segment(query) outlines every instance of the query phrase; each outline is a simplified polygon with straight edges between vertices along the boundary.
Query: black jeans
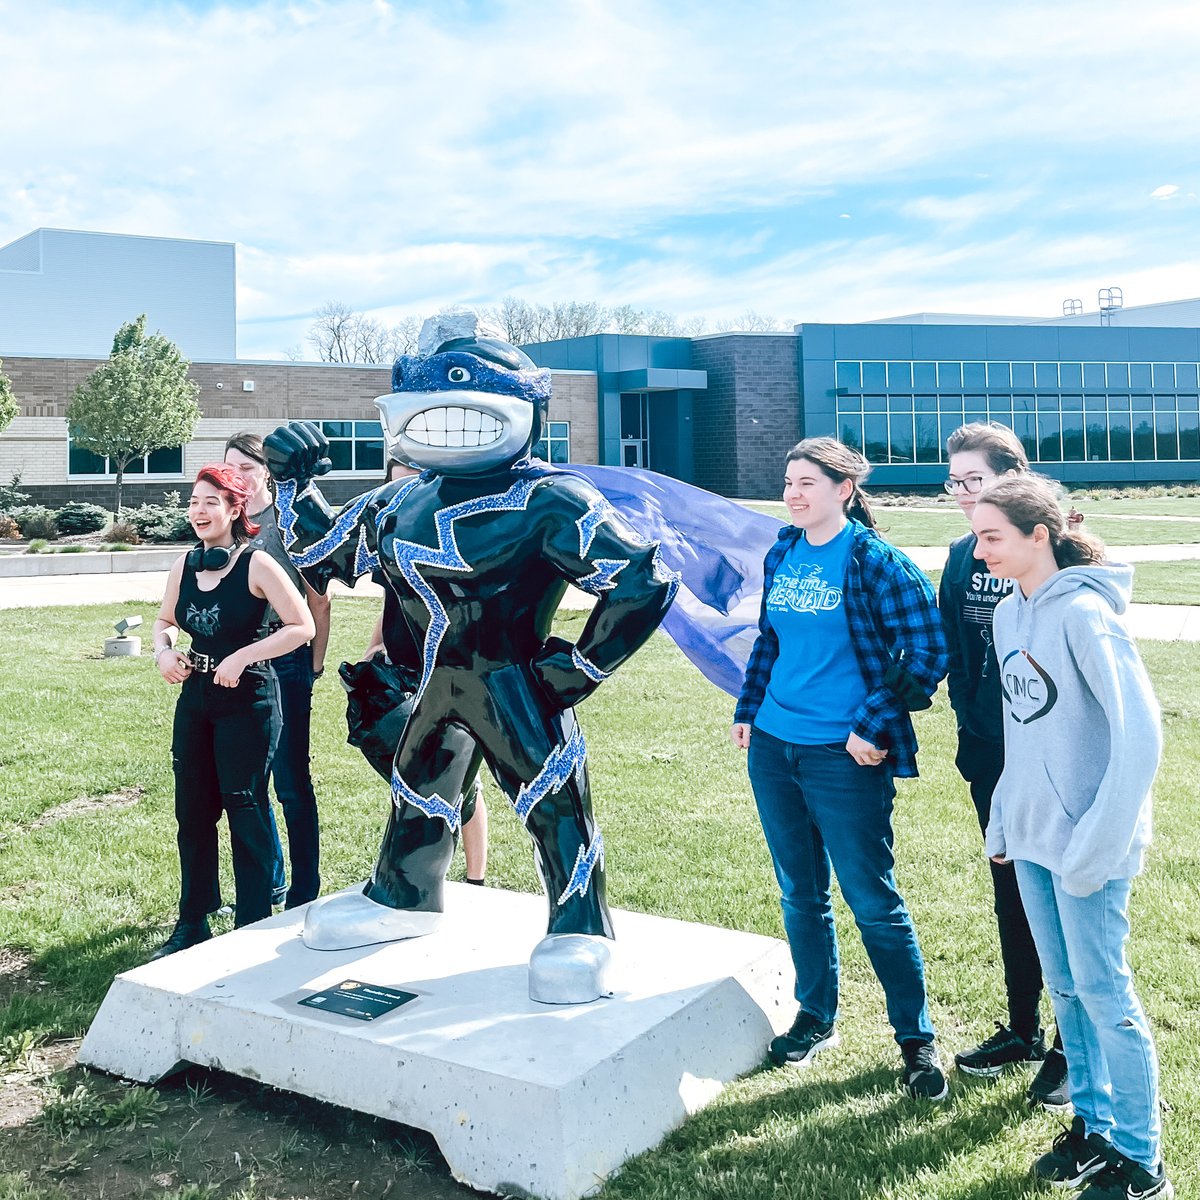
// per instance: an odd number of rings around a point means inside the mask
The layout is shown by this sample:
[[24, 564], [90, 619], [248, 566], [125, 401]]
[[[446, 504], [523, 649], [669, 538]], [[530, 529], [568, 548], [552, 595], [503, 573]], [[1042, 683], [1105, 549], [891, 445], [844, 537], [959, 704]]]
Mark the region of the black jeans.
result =
[[[318, 812], [310, 765], [310, 734], [313, 684], [312, 645], [305, 645], [271, 661], [278, 680], [282, 726], [271, 768], [275, 791], [282, 808], [288, 837], [291, 871], [291, 884], [286, 896], [286, 907], [295, 907], [314, 899], [320, 894]], [[281, 845], [273, 811], [268, 806], [268, 816], [274, 849], [273, 889], [282, 889], [287, 882]]]
[[229, 824], [236, 892], [236, 925], [243, 926], [271, 915], [272, 848], [267, 779], [280, 728], [278, 692], [273, 672], [262, 675], [244, 674], [237, 689], [216, 687], [210, 674], [193, 674], [183, 683], [175, 712], [172, 748], [176, 785], [175, 804], [181, 872], [180, 920], [197, 923], [220, 906], [217, 827], [223, 811]]
[[[1039, 1007], [1043, 986], [1042, 970], [1017, 883], [1016, 872], [1012, 864], [998, 864], [989, 860], [994, 892], [994, 909], [997, 920], [1009, 1015], [1009, 1024], [1021, 1036], [1031, 1038], [1039, 1028]], [[960, 730], [956, 765], [968, 784], [981, 829], [985, 831], [990, 818], [991, 800], [1004, 766], [1004, 743], [991, 741]]]

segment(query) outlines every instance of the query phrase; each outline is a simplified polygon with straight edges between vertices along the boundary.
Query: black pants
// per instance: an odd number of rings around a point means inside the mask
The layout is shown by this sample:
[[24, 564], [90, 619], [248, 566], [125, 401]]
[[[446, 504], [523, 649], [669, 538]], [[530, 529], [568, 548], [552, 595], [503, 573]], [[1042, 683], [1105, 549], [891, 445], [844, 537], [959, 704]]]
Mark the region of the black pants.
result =
[[[1039, 1027], [1039, 1004], [1043, 987], [1042, 970], [1019, 891], [1014, 866], [989, 861], [995, 898], [994, 909], [997, 919], [1009, 1014], [1009, 1025], [1023, 1037], [1032, 1037]], [[956, 765], [968, 784], [981, 828], [985, 832], [990, 817], [991, 799], [1005, 764], [1003, 743], [980, 738], [960, 729]]]
[[237, 689], [217, 688], [210, 674], [194, 674], [183, 683], [175, 713], [172, 749], [176, 782], [175, 803], [181, 871], [180, 920], [197, 923], [220, 906], [217, 827], [223, 811], [229, 824], [236, 892], [236, 925], [241, 926], [270, 916], [274, 841], [269, 820], [267, 780], [280, 729], [279, 699], [273, 672], [258, 675], [244, 674]]

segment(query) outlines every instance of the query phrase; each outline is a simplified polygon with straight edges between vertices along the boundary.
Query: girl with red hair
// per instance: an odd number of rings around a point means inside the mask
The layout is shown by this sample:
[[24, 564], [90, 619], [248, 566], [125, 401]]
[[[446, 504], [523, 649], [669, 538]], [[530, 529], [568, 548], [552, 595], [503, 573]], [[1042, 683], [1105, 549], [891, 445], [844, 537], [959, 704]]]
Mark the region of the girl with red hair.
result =
[[[180, 910], [174, 932], [152, 957], [160, 958], [211, 938], [207, 915], [220, 907], [217, 826], [223, 812], [229, 823], [236, 891], [236, 923], [239, 927], [270, 916], [273, 843], [268, 817], [267, 777], [280, 726], [277, 684], [269, 662], [313, 638], [312, 617], [294, 585], [270, 556], [245, 545], [259, 528], [245, 514], [251, 490], [234, 467], [215, 463], [199, 470], [189, 503], [189, 520], [199, 542], [173, 565], [153, 634], [155, 663], [165, 681], [181, 688], [175, 711], [172, 747], [176, 785], [175, 802], [181, 870]], [[284, 627], [262, 637], [267, 604], [273, 608]], [[175, 645], [180, 630], [191, 637], [186, 651]]]

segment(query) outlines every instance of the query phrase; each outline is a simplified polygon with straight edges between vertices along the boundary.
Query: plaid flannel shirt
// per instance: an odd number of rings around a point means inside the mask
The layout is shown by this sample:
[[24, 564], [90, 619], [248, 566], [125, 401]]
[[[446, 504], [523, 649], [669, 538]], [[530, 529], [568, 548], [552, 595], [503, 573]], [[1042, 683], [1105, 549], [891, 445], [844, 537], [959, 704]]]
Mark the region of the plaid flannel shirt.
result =
[[[868, 692], [852, 719], [852, 731], [875, 746], [890, 750], [888, 762], [896, 777], [916, 776], [916, 734], [908, 710], [883, 680], [891, 664], [899, 663], [927, 695], [932, 695], [949, 668], [948, 647], [933, 588], [927, 578], [908, 557], [857, 521], [851, 521], [854, 539], [843, 592], [851, 640]], [[803, 532], [790, 526], [783, 528], [764, 561], [763, 601], [759, 621], [759, 635], [749, 658], [745, 682], [734, 714], [734, 722], [752, 724], [764, 697], [778, 651], [778, 639], [765, 607], [776, 570]]]

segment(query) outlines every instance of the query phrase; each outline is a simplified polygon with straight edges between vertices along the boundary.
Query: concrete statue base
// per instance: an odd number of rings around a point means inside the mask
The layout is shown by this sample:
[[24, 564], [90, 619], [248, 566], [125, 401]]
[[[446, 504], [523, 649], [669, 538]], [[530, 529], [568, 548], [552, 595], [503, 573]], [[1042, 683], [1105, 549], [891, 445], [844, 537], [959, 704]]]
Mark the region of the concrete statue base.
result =
[[529, 998], [527, 963], [545, 925], [545, 900], [538, 896], [448, 884], [444, 927], [430, 937], [341, 951], [312, 950], [302, 943], [303, 908], [285, 913], [116, 977], [84, 1041], [79, 1062], [139, 1082], [155, 1082], [190, 1063], [217, 1068], [318, 1099], [427, 1130], [435, 1137], [457, 1180], [503, 1194], [574, 1200], [595, 1189], [628, 1158], [655, 1145], [684, 1118], [716, 1097], [726, 1083], [762, 1062], [769, 1038], [787, 1028], [794, 1014], [791, 962], [785, 944], [770, 938], [616, 910], [609, 994], [588, 1005], [544, 1005]]

